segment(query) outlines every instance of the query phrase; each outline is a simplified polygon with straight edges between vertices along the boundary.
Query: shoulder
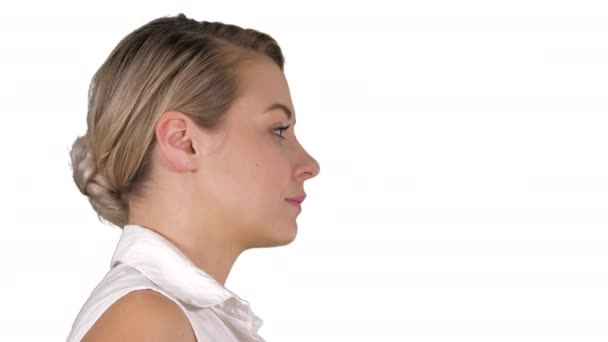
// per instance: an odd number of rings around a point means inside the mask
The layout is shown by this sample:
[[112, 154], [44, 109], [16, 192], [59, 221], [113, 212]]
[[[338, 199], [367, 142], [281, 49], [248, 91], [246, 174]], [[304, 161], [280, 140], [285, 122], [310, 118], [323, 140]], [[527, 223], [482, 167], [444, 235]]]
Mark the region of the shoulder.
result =
[[85, 342], [126, 340], [133, 341], [196, 341], [189, 319], [178, 305], [172, 300], [156, 290], [150, 289], [143, 289], [130, 292], [120, 298], [107, 309], [95, 323], [83, 338]]

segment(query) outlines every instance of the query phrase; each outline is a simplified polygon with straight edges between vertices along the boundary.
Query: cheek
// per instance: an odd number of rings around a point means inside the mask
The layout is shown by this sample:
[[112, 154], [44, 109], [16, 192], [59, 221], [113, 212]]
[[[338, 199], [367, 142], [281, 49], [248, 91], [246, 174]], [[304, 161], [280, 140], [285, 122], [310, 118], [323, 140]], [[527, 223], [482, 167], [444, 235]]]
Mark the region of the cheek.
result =
[[288, 191], [292, 191], [289, 187], [289, 163], [278, 148], [274, 147], [274, 150], [257, 151], [255, 156], [242, 162], [248, 164], [243, 166], [243, 172], [240, 177], [243, 183], [241, 185], [243, 189], [248, 189], [247, 197], [249, 197], [253, 203], [249, 205], [258, 211], [258, 215], [263, 212], [277, 207], [283, 204], [282, 202]]
[[243, 168], [245, 173], [244, 178], [249, 179], [254, 187], [261, 187], [264, 189], [273, 188], [281, 190], [289, 176], [289, 161], [284, 147], [280, 145], [281, 143], [271, 137], [263, 137], [256, 143], [250, 144], [245, 152], [238, 160], [238, 164]]
[[273, 197], [280, 196], [285, 189], [288, 179], [287, 169], [284, 162], [280, 159], [275, 157], [263, 158], [265, 156], [259, 156], [262, 158], [256, 158], [256, 160], [252, 161], [249, 180], [252, 191], [256, 193], [259, 197], [261, 199], [265, 197]]
[[248, 216], [257, 216], [275, 206], [281, 204], [288, 191], [294, 191], [289, 187], [290, 167], [286, 149], [269, 134], [265, 136], [247, 136], [243, 134], [240, 141], [234, 141], [231, 148], [212, 162], [218, 163], [213, 172], [214, 179], [210, 185], [215, 188], [217, 195], [222, 197], [232, 207], [242, 212]]

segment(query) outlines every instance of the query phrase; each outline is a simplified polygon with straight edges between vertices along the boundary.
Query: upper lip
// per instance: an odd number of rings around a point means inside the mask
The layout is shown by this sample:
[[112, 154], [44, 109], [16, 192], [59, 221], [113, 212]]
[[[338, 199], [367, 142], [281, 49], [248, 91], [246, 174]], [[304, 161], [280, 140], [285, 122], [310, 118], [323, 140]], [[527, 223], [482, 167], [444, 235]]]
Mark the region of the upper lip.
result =
[[286, 199], [287, 201], [291, 201], [301, 203], [303, 202], [306, 196], [306, 194], [303, 194], [303, 195], [287, 198]]

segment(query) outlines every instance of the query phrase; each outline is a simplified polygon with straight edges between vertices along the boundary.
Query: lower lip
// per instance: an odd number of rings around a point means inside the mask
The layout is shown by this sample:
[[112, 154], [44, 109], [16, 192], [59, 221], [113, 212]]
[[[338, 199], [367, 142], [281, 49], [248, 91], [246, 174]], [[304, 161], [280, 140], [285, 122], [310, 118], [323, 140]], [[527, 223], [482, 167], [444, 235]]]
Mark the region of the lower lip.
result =
[[300, 209], [301, 209], [301, 203], [293, 201], [287, 200], [288, 203]]

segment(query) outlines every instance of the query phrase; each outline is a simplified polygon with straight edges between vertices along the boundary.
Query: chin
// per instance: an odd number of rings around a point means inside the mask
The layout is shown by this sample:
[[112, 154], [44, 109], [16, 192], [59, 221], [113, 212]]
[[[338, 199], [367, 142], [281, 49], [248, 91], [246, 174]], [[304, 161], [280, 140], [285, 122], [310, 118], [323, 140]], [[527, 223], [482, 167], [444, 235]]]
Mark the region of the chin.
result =
[[297, 234], [297, 232], [293, 234], [293, 235], [286, 239], [282, 240], [282, 241], [279, 245], [279, 246], [283, 246], [291, 244], [296, 238]]
[[279, 229], [269, 232], [261, 242], [262, 247], [275, 247], [284, 246], [288, 245], [294, 241], [297, 235], [297, 224], [293, 224], [288, 226], [284, 226]]

